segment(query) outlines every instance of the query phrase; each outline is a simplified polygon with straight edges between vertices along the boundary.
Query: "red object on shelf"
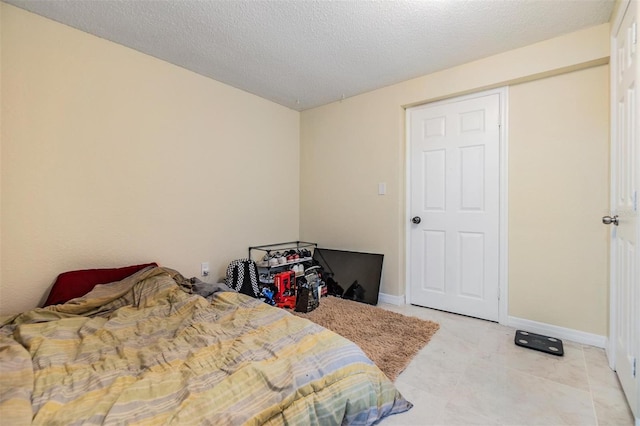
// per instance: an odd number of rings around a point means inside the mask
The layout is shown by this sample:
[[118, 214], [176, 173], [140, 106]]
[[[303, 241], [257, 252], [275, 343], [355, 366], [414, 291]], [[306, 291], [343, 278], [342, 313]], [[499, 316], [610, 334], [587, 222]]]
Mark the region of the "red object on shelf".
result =
[[277, 307], [294, 309], [296, 302], [295, 273], [292, 271], [287, 271], [276, 274], [274, 277], [274, 285], [276, 288], [275, 302]]

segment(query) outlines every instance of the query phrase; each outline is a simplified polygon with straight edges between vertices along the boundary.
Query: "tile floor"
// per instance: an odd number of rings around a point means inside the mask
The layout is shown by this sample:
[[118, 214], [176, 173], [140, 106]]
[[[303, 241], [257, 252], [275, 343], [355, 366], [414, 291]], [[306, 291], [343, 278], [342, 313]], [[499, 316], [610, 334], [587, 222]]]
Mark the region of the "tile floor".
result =
[[618, 426], [633, 425], [633, 419], [615, 374], [608, 367], [604, 350], [563, 340], [565, 356], [559, 357], [515, 346], [513, 342], [515, 329], [490, 322], [409, 305], [401, 306], [378, 304], [385, 309], [438, 322], [441, 328], [394, 383], [407, 399], [414, 403], [414, 407], [408, 412], [392, 416], [382, 421], [381, 425], [613, 425]]

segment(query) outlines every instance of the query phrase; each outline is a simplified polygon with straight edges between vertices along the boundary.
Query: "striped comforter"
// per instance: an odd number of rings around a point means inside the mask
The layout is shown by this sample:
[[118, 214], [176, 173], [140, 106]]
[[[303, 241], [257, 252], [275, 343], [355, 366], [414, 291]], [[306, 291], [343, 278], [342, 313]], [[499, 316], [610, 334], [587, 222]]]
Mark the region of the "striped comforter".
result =
[[58, 425], [89, 424], [216, 424], [370, 424], [387, 415], [407, 410], [411, 407], [379, 369], [351, 342], [313, 323], [243, 295], [231, 292], [216, 293], [211, 301], [184, 291], [179, 284], [183, 278], [176, 272], [165, 268], [148, 268], [120, 282], [97, 286], [91, 293], [62, 305], [35, 309], [13, 317], [0, 319], [0, 420], [7, 425], [35, 424]]

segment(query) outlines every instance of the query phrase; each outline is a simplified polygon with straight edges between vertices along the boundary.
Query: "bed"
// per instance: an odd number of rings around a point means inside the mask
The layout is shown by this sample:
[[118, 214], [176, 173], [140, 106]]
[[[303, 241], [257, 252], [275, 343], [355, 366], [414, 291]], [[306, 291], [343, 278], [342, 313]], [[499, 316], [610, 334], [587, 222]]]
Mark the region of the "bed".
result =
[[377, 367], [350, 341], [309, 321], [241, 294], [228, 291], [216, 291], [207, 298], [192, 293], [189, 281], [172, 269], [150, 266], [120, 281], [96, 286], [87, 294], [62, 304], [39, 308], [9, 317], [0, 317], [0, 414], [3, 424], [19, 425], [24, 424], [69, 425], [78, 424], [213, 424], [217, 425], [272, 424], [374, 424], [386, 416], [408, 410], [411, 406]]

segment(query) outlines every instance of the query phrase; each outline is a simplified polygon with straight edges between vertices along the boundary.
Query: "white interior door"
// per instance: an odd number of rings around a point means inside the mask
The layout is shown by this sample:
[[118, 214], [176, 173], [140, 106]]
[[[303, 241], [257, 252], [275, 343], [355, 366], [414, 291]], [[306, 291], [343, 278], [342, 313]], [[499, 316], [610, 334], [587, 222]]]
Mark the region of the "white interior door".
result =
[[409, 303], [495, 321], [499, 320], [499, 237], [500, 167], [500, 93], [493, 92], [435, 103], [407, 110], [410, 152], [410, 173], [409, 208], [413, 223], [409, 232]]
[[640, 137], [638, 125], [637, 90], [639, 68], [637, 64], [637, 2], [630, 1], [619, 26], [614, 32], [612, 48], [612, 95], [614, 127], [611, 143], [612, 166], [611, 171], [611, 216], [604, 217], [602, 221], [611, 225], [611, 272], [612, 324], [611, 337], [613, 341], [613, 362], [620, 381], [636, 419], [640, 418], [640, 386], [637, 361], [640, 354], [640, 252], [638, 245], [640, 234], [638, 215], [638, 191], [640, 187]]

